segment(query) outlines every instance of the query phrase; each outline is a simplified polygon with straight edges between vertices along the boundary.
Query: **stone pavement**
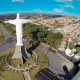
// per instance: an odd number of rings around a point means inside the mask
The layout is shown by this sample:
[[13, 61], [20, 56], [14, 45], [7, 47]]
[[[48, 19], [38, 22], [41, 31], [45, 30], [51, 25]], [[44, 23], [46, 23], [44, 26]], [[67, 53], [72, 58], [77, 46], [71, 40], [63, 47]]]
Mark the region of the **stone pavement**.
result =
[[4, 80], [4, 79], [0, 77], [0, 80]]
[[24, 76], [24, 80], [31, 80], [30, 76], [29, 71], [25, 72], [22, 72], [23, 76]]

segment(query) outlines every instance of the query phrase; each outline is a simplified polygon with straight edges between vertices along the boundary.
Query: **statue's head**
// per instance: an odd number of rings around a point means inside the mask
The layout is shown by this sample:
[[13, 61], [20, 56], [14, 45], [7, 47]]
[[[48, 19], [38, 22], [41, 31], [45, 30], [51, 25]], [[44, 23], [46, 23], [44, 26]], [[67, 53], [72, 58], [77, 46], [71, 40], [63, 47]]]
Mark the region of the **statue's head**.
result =
[[17, 19], [20, 19], [20, 15], [21, 14], [17, 13]]

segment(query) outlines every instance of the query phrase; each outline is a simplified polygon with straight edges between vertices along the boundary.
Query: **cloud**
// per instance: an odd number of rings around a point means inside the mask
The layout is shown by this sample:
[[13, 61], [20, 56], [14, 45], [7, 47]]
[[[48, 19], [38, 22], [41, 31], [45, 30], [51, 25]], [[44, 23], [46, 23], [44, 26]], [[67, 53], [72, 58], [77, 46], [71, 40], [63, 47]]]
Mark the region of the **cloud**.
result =
[[63, 12], [63, 9], [54, 8], [54, 10], [53, 8], [54, 12]]
[[24, 2], [24, 0], [12, 0], [12, 2]]
[[64, 9], [62, 9], [54, 8], [54, 9], [50, 11], [42, 10], [39, 8], [40, 9], [36, 9], [32, 10], [32, 12], [37, 13], [49, 13], [49, 14], [54, 13], [57, 12], [55, 13], [60, 13], [64, 11]]
[[71, 0], [56, 0], [54, 1], [61, 2], [74, 2]]
[[42, 11], [40, 6], [39, 9], [35, 9], [30, 12], [33, 13], [44, 13], [49, 14], [53, 13], [53, 10], [50, 11], [46, 11], [44, 8]]
[[41, 12], [43, 11], [39, 9], [35, 9], [32, 11], [37, 12]]
[[38, 12], [39, 13], [44, 11], [40, 9], [42, 8], [40, 7], [37, 9], [31, 10], [34, 12]]
[[37, 8], [39, 9], [34, 9], [30, 11], [20, 11], [20, 13], [37, 13], [41, 14], [39, 13], [44, 14], [50, 14], [63, 15], [71, 15], [71, 12], [70, 14], [67, 10], [66, 12], [65, 9], [61, 8], [62, 9], [57, 8], [53, 8], [53, 9], [49, 11], [50, 10], [41, 9], [41, 7]]
[[67, 5], [58, 5], [61, 7], [72, 7], [70, 8], [74, 9], [74, 6], [72, 6], [69, 4]]

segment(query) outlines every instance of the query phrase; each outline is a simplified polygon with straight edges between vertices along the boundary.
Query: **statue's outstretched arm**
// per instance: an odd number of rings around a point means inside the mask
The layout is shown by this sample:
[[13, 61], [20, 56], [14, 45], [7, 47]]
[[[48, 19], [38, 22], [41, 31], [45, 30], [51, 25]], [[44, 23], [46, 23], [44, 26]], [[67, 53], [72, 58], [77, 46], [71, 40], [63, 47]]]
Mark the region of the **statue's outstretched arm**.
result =
[[9, 21], [4, 21], [5, 23], [9, 23], [15, 25], [16, 25], [16, 20], [7, 20]]
[[32, 22], [32, 20], [24, 19], [22, 19], [22, 23], [24, 24], [30, 22]]

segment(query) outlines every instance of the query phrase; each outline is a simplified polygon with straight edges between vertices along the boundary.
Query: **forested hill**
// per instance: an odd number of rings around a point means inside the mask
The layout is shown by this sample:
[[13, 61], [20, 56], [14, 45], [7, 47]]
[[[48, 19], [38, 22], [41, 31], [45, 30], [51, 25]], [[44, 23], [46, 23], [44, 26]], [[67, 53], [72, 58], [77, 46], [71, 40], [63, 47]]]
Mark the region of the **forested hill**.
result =
[[0, 15], [0, 20], [12, 19], [15, 19], [16, 18], [16, 14], [10, 14], [8, 15]]

